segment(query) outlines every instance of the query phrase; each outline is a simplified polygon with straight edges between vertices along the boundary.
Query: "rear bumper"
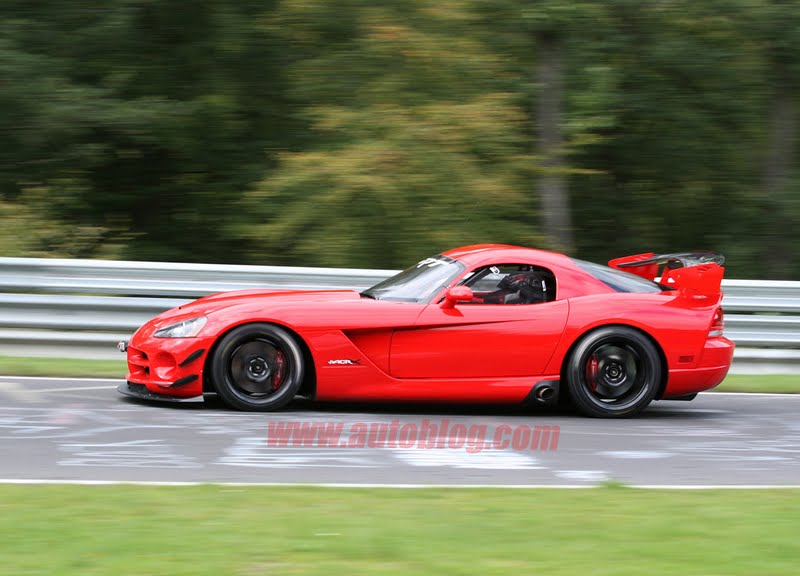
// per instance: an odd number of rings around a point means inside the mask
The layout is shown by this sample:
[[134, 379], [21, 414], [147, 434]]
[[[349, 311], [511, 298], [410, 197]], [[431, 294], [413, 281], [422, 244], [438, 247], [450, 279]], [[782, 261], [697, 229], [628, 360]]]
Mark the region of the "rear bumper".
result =
[[707, 340], [697, 366], [689, 369], [674, 369], [669, 371], [669, 377], [663, 397], [665, 399], [693, 394], [715, 387], [723, 381], [731, 365], [735, 344], [725, 337], [715, 337]]

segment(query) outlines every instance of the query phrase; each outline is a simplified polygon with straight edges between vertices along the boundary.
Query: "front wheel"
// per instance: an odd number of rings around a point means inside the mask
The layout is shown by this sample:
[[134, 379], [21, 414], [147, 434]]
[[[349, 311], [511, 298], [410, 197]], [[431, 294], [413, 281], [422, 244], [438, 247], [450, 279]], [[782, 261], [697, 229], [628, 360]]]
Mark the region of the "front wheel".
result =
[[212, 378], [216, 391], [225, 403], [234, 408], [247, 411], [272, 411], [282, 408], [292, 400], [299, 390], [302, 383], [304, 369], [302, 352], [294, 337], [282, 327], [264, 323], [255, 323], [237, 327], [223, 337], [213, 353], [211, 364]]
[[662, 369], [658, 351], [648, 337], [633, 328], [615, 326], [598, 329], [586, 335], [578, 344], [569, 357], [565, 375], [570, 394], [578, 410], [586, 416], [611, 418], [628, 417], [637, 414], [650, 404], [657, 394], [662, 376]]

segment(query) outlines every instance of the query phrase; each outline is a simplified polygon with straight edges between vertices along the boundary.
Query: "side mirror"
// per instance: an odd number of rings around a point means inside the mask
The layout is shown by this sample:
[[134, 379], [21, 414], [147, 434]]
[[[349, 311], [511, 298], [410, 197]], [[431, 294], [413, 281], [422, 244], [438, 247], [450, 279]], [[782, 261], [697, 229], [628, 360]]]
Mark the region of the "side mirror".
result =
[[453, 309], [458, 302], [468, 302], [473, 300], [473, 292], [468, 286], [456, 286], [449, 289], [448, 290], [445, 296], [445, 300], [441, 303], [441, 308], [446, 309]]

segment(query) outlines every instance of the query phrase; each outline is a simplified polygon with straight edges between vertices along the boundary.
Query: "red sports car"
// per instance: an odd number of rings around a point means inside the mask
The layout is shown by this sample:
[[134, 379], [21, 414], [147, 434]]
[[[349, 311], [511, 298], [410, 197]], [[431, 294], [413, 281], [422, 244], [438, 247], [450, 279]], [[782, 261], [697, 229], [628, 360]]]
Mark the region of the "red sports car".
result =
[[297, 395], [325, 401], [384, 401], [502, 403], [540, 403], [571, 402], [585, 416], [626, 417], [642, 411], [653, 399], [687, 399], [722, 382], [731, 364], [734, 344], [724, 336], [721, 285], [724, 258], [716, 253], [643, 254], [612, 260], [608, 267], [541, 250], [502, 245], [476, 245], [456, 249], [426, 259], [364, 291], [237, 291], [212, 295], [165, 312], [142, 326], [121, 349], [127, 351], [129, 372], [121, 393], [143, 398], [169, 400], [201, 399], [204, 393], [216, 392], [226, 404], [238, 409], [268, 411], [283, 408]]

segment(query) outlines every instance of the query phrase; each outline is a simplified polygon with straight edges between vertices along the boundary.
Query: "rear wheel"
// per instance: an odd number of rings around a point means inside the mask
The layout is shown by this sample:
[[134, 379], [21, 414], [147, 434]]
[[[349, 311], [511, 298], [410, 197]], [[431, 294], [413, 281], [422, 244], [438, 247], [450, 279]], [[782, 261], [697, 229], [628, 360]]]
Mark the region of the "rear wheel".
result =
[[271, 324], [258, 323], [244, 325], [236, 328], [223, 337], [213, 354], [211, 365], [213, 383], [218, 394], [226, 404], [239, 410], [254, 411], [270, 411], [282, 408], [293, 399], [302, 384], [304, 367], [302, 352], [294, 337], [285, 329]]
[[586, 335], [578, 344], [570, 356], [566, 371], [566, 379], [573, 402], [581, 413], [593, 417], [628, 417], [640, 413], [656, 396], [661, 381], [662, 369], [659, 355], [654, 345], [643, 333], [628, 327], [617, 326], [598, 329]]

